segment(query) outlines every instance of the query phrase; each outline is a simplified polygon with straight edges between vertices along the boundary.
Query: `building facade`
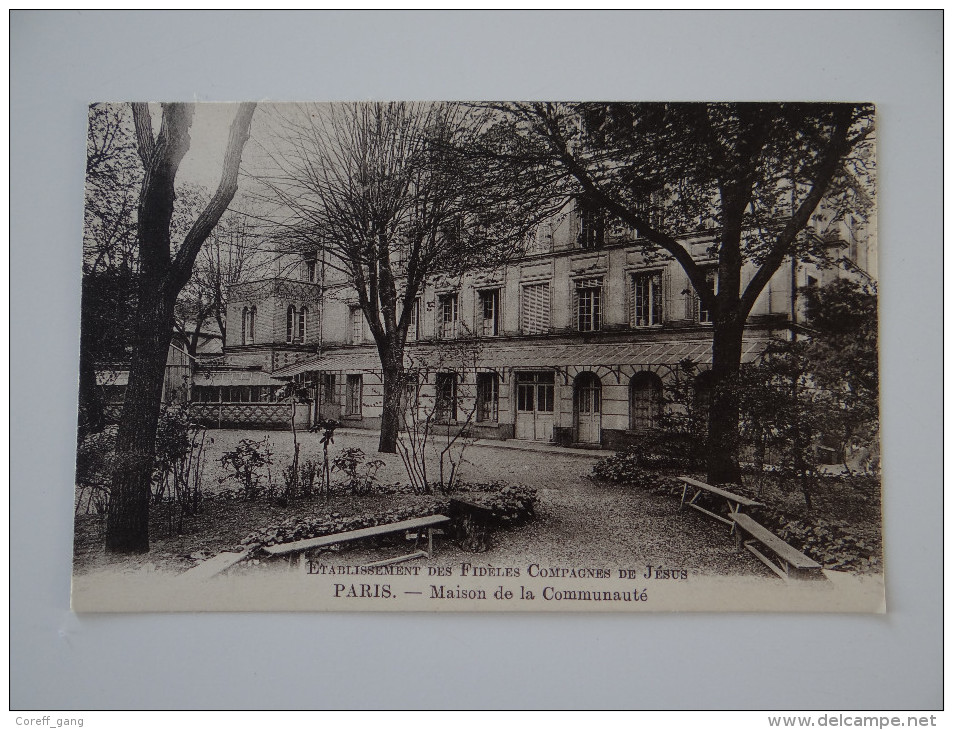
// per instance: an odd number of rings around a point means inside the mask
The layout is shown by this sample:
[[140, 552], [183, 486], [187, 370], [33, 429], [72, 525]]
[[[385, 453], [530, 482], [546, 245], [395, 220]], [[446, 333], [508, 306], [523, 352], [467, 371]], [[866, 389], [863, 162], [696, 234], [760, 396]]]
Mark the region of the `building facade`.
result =
[[320, 285], [314, 259], [302, 259], [283, 256], [258, 271], [262, 278], [229, 286], [223, 351], [220, 356], [202, 359], [196, 365], [192, 389], [192, 412], [194, 418], [205, 425], [221, 428], [291, 428], [293, 414], [297, 425], [307, 425], [307, 409], [292, 406], [285, 394], [287, 381], [272, 377], [272, 373], [314, 355], [320, 348]]
[[[698, 300], [681, 266], [665, 253], [649, 252], [634, 230], [613, 231], [584, 207], [577, 206], [540, 229], [525, 255], [515, 262], [454, 277], [434, 276], [426, 282], [415, 305], [406, 343], [405, 426], [427, 419], [436, 430], [465, 428], [478, 437], [546, 441], [575, 446], [617, 448], [633, 443], [655, 424], [661, 409], [663, 384], [686, 359], [697, 367], [699, 391], [703, 392], [711, 359], [711, 314]], [[384, 402], [380, 360], [354, 292], [344, 280], [306, 260], [300, 269], [307, 298], [288, 282], [263, 289], [257, 300], [243, 284], [230, 305], [226, 358], [229, 363], [253, 362], [274, 381], [295, 380], [307, 387], [312, 397], [308, 420], [332, 418], [349, 427], [379, 429]], [[835, 257], [848, 260], [848, 267], [823, 267], [787, 261], [764, 289], [747, 320], [742, 361], [756, 359], [772, 338], [788, 336], [800, 315], [797, 289], [876, 266], [872, 234], [857, 223], [825, 223], [822, 209], [813, 223]], [[710, 256], [714, 230], [702, 230], [682, 240], [699, 264], [710, 267], [709, 275], [717, 289], [716, 260]], [[232, 337], [237, 322], [253, 310], [257, 337], [263, 320], [269, 322], [269, 343], [238, 343]], [[304, 330], [295, 316], [306, 308]], [[745, 267], [742, 285], [755, 273]]]

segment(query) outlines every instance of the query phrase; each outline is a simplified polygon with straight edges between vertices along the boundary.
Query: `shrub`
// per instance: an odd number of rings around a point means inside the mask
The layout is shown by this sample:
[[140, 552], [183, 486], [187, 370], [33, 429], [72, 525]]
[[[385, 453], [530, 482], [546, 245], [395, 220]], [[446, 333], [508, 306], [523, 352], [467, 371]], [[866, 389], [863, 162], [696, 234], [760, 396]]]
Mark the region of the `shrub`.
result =
[[[345, 516], [338, 512], [304, 517], [292, 517], [278, 523], [260, 529], [244, 538], [241, 543], [244, 547], [255, 548], [334, 534], [436, 514], [448, 514], [448, 499], [441, 499], [422, 504], [364, 512], [356, 515]], [[468, 493], [467, 498], [486, 506], [493, 511], [494, 521], [501, 526], [514, 526], [526, 522], [535, 515], [536, 490], [522, 485], [511, 485], [501, 482], [485, 483], [459, 483], [459, 489]], [[388, 491], [396, 485], [388, 485], [383, 487], [374, 486]], [[412, 490], [412, 487], [404, 487], [403, 491]]]
[[526, 522], [535, 516], [535, 505], [538, 492], [533, 488], [521, 485], [510, 485], [504, 482], [498, 481], [487, 483], [458, 483], [457, 488], [458, 492], [466, 492], [466, 499], [486, 507], [492, 511], [493, 520], [503, 526], [515, 526]]
[[385, 462], [378, 459], [366, 461], [366, 456], [361, 449], [353, 447], [343, 449], [331, 462], [331, 472], [341, 472], [344, 476], [342, 486], [352, 494], [363, 495], [370, 493], [376, 481], [376, 473]]
[[765, 509], [760, 514], [762, 521], [782, 539], [816, 560], [828, 569], [858, 572], [880, 572], [880, 541], [876, 535], [866, 534], [864, 530], [845, 521], [824, 518], [792, 519], [779, 510]]
[[311, 497], [314, 492], [314, 486], [320, 470], [320, 464], [310, 459], [308, 459], [301, 464], [299, 468], [298, 486], [300, 487], [302, 497], [307, 498]]
[[[231, 467], [235, 474], [230, 476], [238, 481], [243, 491], [243, 497], [248, 500], [253, 500], [259, 497], [262, 491], [262, 479], [265, 475], [264, 470], [272, 464], [272, 455], [267, 438], [260, 441], [249, 439], [242, 439], [235, 448], [227, 452], [220, 458], [220, 462], [223, 467]], [[231, 477], [221, 477], [220, 483]]]
[[660, 475], [653, 470], [643, 468], [644, 459], [642, 455], [633, 450], [627, 450], [601, 460], [593, 466], [593, 476], [599, 480], [622, 484], [637, 486], [651, 492], [659, 492], [668, 493], [674, 487], [671, 479]]
[[76, 478], [78, 488], [76, 510], [79, 511], [85, 502], [85, 509], [87, 513], [93, 512], [100, 515], [105, 515], [108, 509], [111, 480], [115, 457], [115, 443], [118, 427], [112, 424], [99, 433], [91, 433], [82, 438], [77, 451]]
[[240, 544], [253, 549], [262, 546], [267, 546], [356, 530], [440, 513], [444, 505], [436, 501], [426, 505], [387, 509], [377, 512], [367, 512], [355, 515], [345, 516], [337, 512], [307, 517], [293, 517], [261, 529], [244, 538]]

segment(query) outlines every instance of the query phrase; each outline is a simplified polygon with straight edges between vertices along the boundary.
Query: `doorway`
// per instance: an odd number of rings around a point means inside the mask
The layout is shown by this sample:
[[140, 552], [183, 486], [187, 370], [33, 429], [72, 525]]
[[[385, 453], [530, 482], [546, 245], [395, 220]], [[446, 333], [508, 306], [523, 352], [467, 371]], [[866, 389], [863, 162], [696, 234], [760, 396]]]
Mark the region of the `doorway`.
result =
[[515, 435], [517, 439], [537, 441], [553, 441], [555, 374], [551, 372], [516, 372], [516, 404]]
[[601, 444], [601, 380], [593, 373], [582, 373], [574, 381], [574, 421], [577, 442], [587, 444]]

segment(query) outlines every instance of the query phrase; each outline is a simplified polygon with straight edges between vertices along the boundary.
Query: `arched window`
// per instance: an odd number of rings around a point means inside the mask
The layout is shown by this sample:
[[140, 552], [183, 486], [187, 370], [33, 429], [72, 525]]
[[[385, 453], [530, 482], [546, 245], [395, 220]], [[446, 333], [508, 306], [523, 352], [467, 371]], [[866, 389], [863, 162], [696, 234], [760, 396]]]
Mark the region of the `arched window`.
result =
[[598, 414], [601, 410], [601, 380], [595, 373], [589, 372], [585, 372], [578, 375], [575, 380], [575, 385], [574, 394], [576, 403], [575, 404], [577, 411], [583, 413]]
[[247, 334], [248, 334], [247, 340], [249, 344], [253, 344], [255, 342], [256, 332], [256, 319], [257, 309], [254, 305], [249, 312], [249, 317]]
[[302, 343], [306, 342], [307, 326], [307, 316], [308, 312], [307, 307], [302, 307], [302, 308], [299, 314], [297, 327], [298, 333], [298, 341]]
[[658, 375], [649, 371], [640, 371], [633, 376], [630, 382], [630, 430], [647, 430], [655, 427], [662, 410], [662, 382]]
[[295, 334], [295, 330], [296, 310], [294, 306], [290, 305], [287, 310], [286, 331], [286, 342], [290, 343], [293, 341]]
[[249, 311], [247, 307], [242, 308], [241, 327], [241, 344], [247, 344], [247, 337], [248, 319]]

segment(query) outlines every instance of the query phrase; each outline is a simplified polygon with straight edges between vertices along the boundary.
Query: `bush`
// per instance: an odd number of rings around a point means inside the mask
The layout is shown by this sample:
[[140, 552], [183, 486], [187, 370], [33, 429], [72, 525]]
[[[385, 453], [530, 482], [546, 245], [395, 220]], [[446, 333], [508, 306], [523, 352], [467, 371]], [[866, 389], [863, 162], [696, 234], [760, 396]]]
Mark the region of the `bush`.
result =
[[674, 488], [674, 483], [670, 478], [659, 475], [656, 471], [643, 468], [644, 459], [642, 455], [634, 450], [627, 450], [601, 460], [593, 466], [593, 475], [596, 479], [621, 484], [637, 486], [653, 493], [668, 493]]
[[364, 495], [370, 493], [376, 481], [376, 473], [385, 462], [377, 459], [366, 461], [366, 456], [360, 448], [351, 447], [344, 449], [331, 460], [331, 473], [338, 472], [344, 474], [344, 479], [341, 483], [345, 490], [353, 494]]
[[314, 485], [320, 471], [320, 464], [308, 458], [300, 465], [298, 483], [302, 497], [307, 498], [311, 497], [314, 492]]
[[112, 471], [115, 461], [115, 444], [118, 427], [112, 424], [100, 432], [87, 435], [82, 438], [77, 451], [76, 480], [78, 488], [76, 510], [79, 511], [85, 503], [85, 512], [105, 515], [108, 509]]
[[821, 564], [827, 569], [865, 573], [870, 572], [880, 572], [880, 541], [876, 535], [866, 534], [864, 530], [845, 521], [815, 517], [810, 519], [792, 518], [781, 510], [764, 508], [759, 515], [760, 520], [779, 537]]
[[[371, 527], [436, 514], [447, 514], [449, 505], [447, 498], [422, 504], [364, 512], [359, 514], [347, 516], [337, 512], [307, 517], [293, 517], [261, 529], [244, 538], [240, 544], [252, 549]], [[532, 519], [535, 514], [536, 490], [522, 485], [511, 485], [501, 482], [484, 483], [459, 483], [459, 490], [468, 493], [467, 498], [484, 505], [492, 510], [495, 522], [501, 526], [516, 526]], [[378, 486], [374, 489], [391, 490], [395, 485]], [[413, 491], [408, 485], [401, 491]]]
[[241, 486], [243, 499], [254, 500], [262, 494], [262, 480], [266, 475], [265, 471], [272, 463], [272, 455], [267, 438], [260, 441], [249, 439], [242, 439], [235, 448], [225, 453], [219, 460], [223, 467], [231, 467], [235, 474], [221, 478], [220, 483], [232, 477], [237, 480]]
[[240, 544], [253, 549], [259, 547], [291, 542], [381, 525], [440, 513], [444, 505], [436, 501], [427, 505], [388, 509], [377, 512], [367, 512], [355, 515], [345, 516], [337, 512], [307, 517], [294, 517], [261, 529], [243, 539]]
[[512, 485], [498, 481], [487, 483], [458, 483], [457, 492], [466, 492], [466, 499], [490, 509], [494, 521], [503, 526], [514, 526], [525, 523], [535, 516], [535, 505], [538, 492], [533, 488], [521, 485]]

